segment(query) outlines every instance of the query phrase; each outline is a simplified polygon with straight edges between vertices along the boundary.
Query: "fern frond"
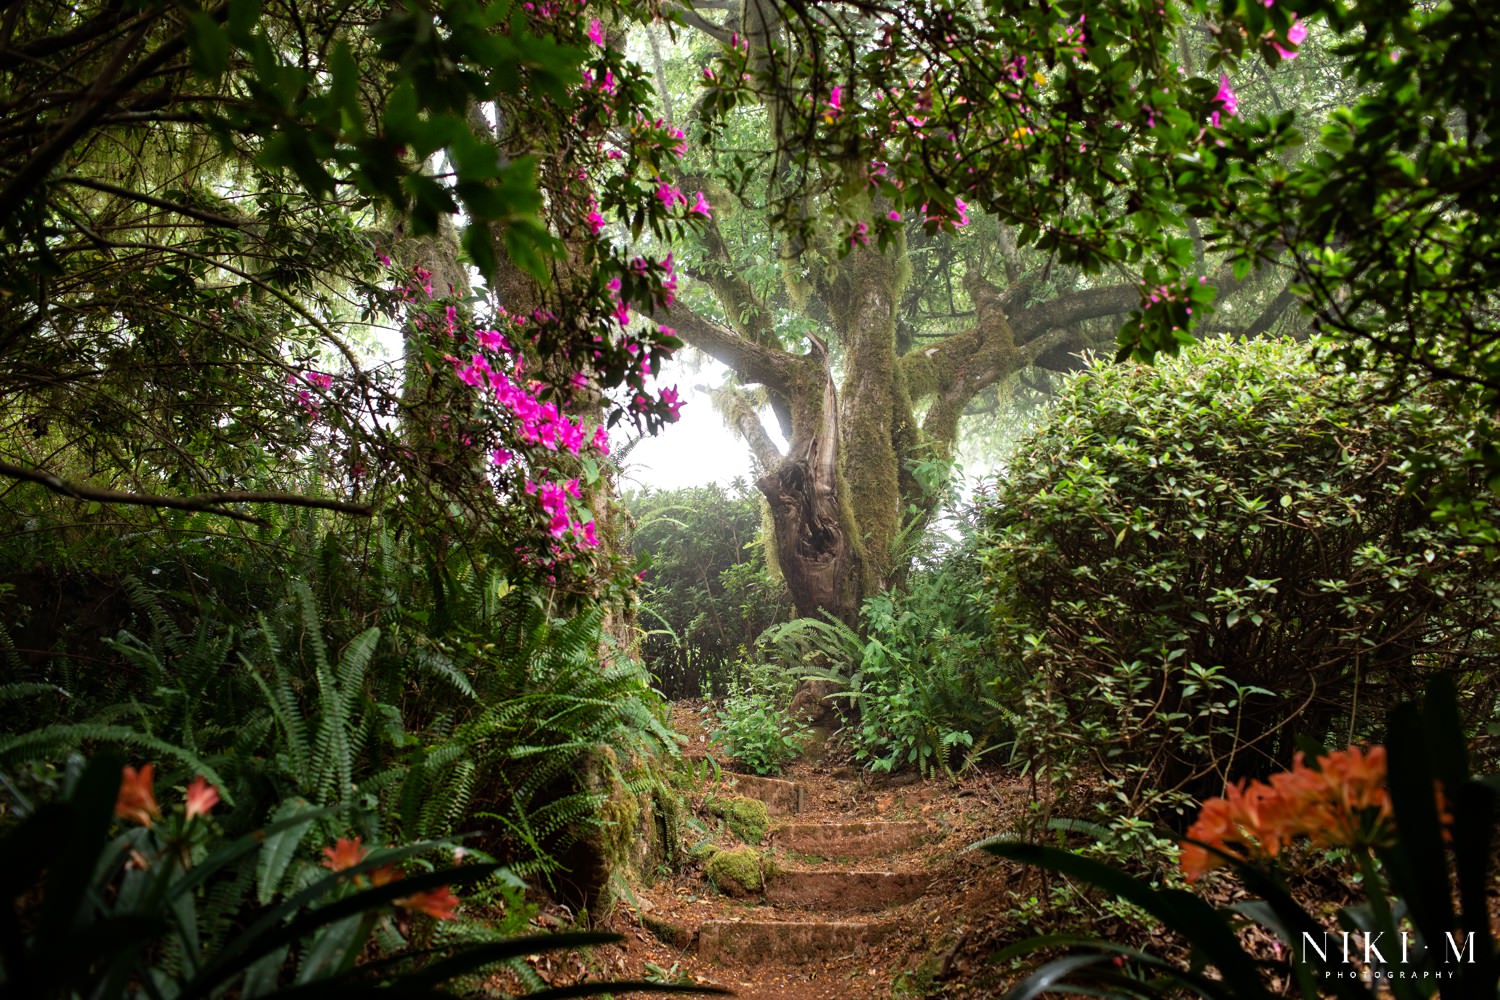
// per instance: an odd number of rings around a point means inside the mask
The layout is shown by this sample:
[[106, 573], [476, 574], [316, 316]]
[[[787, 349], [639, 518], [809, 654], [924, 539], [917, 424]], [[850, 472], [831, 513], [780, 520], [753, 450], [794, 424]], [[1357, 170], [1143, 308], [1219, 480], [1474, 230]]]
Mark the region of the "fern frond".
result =
[[70, 752], [87, 749], [91, 744], [106, 744], [152, 752], [154, 759], [170, 758], [177, 761], [194, 774], [200, 775], [219, 788], [226, 802], [232, 803], [229, 789], [215, 768], [197, 755], [175, 744], [127, 727], [94, 722], [56, 724], [0, 739], [0, 765], [10, 766], [17, 763], [48, 758], [61, 758]]

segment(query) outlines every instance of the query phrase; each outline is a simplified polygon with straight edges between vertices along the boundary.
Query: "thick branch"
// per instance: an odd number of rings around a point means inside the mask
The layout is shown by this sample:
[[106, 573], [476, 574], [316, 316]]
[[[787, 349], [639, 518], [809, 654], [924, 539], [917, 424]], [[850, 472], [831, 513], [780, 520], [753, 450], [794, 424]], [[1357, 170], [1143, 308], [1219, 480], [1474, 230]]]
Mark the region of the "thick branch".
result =
[[715, 322], [708, 320], [678, 301], [664, 314], [656, 317], [670, 326], [686, 341], [732, 369], [747, 383], [764, 385], [775, 393], [790, 395], [797, 371], [813, 364], [812, 359], [756, 343]]
[[14, 479], [36, 483], [58, 494], [89, 501], [197, 511], [223, 516], [264, 526], [268, 523], [256, 516], [224, 508], [225, 503], [262, 503], [330, 510], [363, 517], [373, 516], [373, 506], [280, 492], [229, 491], [181, 497], [139, 493], [94, 487], [69, 481], [45, 471], [17, 466], [0, 460], [0, 475]]
[[[682, 24], [702, 31], [724, 44], [729, 44], [733, 33], [730, 29], [716, 25], [700, 15], [692, 8], [675, 4], [664, 6], [663, 11], [670, 16], [674, 15], [679, 18]], [[709, 9], [723, 9], [713, 5], [699, 5]]]
[[1293, 305], [1298, 301], [1296, 296], [1286, 287], [1275, 297], [1245, 331], [1245, 335], [1252, 338], [1260, 336], [1268, 332], [1278, 319]]
[[58, 178], [59, 182], [80, 186], [144, 204], [201, 221], [210, 225], [238, 228], [245, 223], [244, 219], [220, 214], [172, 201], [105, 182], [73, 175]]
[[[0, 218], [9, 218], [25, 198], [29, 197], [74, 144], [143, 79], [187, 47], [186, 31], [180, 31], [170, 37], [116, 82], [115, 78], [154, 24], [154, 18], [142, 22], [131, 36], [124, 41], [108, 65], [104, 67], [85, 99], [71, 117], [19, 167], [0, 193]], [[221, 5], [208, 12], [215, 21], [222, 21], [227, 13], [227, 5]]]
[[1013, 323], [1019, 342], [1025, 343], [1056, 328], [1070, 328], [1083, 321], [1105, 316], [1125, 314], [1140, 303], [1141, 293], [1138, 285], [1129, 284], [1086, 289], [1070, 293], [1052, 301], [1034, 306], [1017, 315]]
[[757, 412], [754, 402], [744, 391], [731, 386], [723, 386], [718, 388], [708, 389], [727, 424], [734, 429], [750, 448], [758, 468], [759, 475], [764, 475], [777, 468], [785, 457], [769, 436]]

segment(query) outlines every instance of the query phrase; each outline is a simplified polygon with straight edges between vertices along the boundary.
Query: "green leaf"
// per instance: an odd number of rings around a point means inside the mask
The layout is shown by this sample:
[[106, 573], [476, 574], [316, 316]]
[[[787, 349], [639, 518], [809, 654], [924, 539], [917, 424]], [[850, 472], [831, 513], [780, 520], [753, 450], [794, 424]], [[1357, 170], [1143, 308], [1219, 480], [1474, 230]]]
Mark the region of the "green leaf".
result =
[[[271, 816], [275, 831], [266, 836], [257, 861], [257, 897], [262, 904], [269, 904], [281, 886], [286, 872], [314, 821], [323, 812], [301, 799], [293, 799], [281, 804]], [[306, 817], [298, 822], [298, 816]]]
[[188, 29], [190, 41], [190, 53], [194, 67], [203, 76], [217, 78], [227, 72], [230, 55], [230, 40], [228, 34], [214, 18], [202, 11], [193, 11], [188, 16]]

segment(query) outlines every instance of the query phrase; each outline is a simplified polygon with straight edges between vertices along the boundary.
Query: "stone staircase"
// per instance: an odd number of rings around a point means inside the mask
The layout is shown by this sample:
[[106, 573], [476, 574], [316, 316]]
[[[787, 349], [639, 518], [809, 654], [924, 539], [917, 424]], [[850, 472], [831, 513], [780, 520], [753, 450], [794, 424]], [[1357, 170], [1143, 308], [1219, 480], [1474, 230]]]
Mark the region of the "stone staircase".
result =
[[[706, 808], [700, 812], [714, 836], [697, 851], [703, 869], [673, 883], [651, 887], [641, 894], [639, 924], [671, 949], [672, 967], [678, 975], [727, 987], [750, 1000], [852, 1000], [890, 996], [891, 980], [912, 950], [926, 941], [919, 910], [944, 865], [958, 848], [943, 839], [952, 832], [939, 818], [924, 818], [899, 786], [873, 793], [868, 780], [853, 769], [818, 766], [792, 781], [723, 772], [700, 788]], [[742, 808], [746, 799], [764, 806], [764, 835], [756, 825], [742, 838], [716, 817], [755, 811]], [[725, 851], [755, 862], [759, 877], [741, 875], [745, 885], [715, 874], [717, 854]]]
[[775, 965], [797, 965], [861, 953], [897, 929], [878, 915], [889, 908], [921, 896], [931, 880], [921, 871], [889, 871], [880, 862], [926, 843], [930, 830], [921, 822], [804, 817], [809, 798], [803, 783], [732, 774], [725, 779], [735, 793], [762, 802], [773, 820], [766, 842], [766, 863], [758, 905], [742, 918], [704, 920], [696, 930], [697, 956], [709, 962], [731, 959]]

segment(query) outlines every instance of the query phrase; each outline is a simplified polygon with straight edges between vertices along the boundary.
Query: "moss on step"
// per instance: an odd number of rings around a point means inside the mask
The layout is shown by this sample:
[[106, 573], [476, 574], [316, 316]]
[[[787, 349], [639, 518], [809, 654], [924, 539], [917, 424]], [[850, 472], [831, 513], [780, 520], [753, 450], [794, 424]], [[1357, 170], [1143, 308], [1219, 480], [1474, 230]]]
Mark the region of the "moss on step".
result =
[[721, 818], [735, 835], [745, 843], [755, 845], [763, 842], [770, 825], [769, 813], [766, 804], [760, 800], [736, 796], [721, 798], [709, 798], [705, 808], [712, 814]]
[[642, 913], [641, 920], [643, 927], [659, 940], [666, 944], [684, 951], [691, 945], [693, 935], [686, 927]]
[[705, 870], [709, 880], [720, 892], [728, 896], [739, 897], [761, 892], [765, 886], [761, 855], [754, 848], [742, 847], [716, 852], [709, 860]]

